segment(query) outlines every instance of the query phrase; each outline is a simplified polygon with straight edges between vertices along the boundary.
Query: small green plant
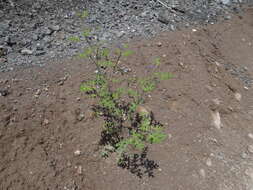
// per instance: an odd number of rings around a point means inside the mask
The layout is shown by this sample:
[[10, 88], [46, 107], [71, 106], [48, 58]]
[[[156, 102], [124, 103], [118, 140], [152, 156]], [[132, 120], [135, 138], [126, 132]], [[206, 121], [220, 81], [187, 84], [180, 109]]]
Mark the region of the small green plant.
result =
[[82, 12], [77, 13], [77, 16], [83, 19], [85, 19], [89, 14], [87, 10], [83, 10]]
[[76, 36], [71, 36], [73, 37], [69, 37], [68, 40], [72, 42], [80, 42], [82, 40], [80, 38]]
[[157, 56], [154, 60], [154, 64], [157, 66], [159, 66], [161, 63], [161, 59], [158, 57]]
[[[148, 77], [139, 78], [137, 77], [131, 77], [121, 68], [120, 61], [121, 57], [127, 57], [135, 53], [129, 49], [128, 45], [124, 44], [122, 48], [118, 48], [113, 51], [98, 43], [93, 44], [90, 37], [90, 30], [86, 30], [82, 35], [89, 46], [80, 53], [78, 57], [90, 59], [90, 63], [94, 65], [96, 70], [92, 78], [81, 84], [80, 90], [93, 98], [97, 98], [97, 103], [93, 108], [99, 117], [103, 118], [104, 122], [100, 143], [104, 148], [101, 153], [102, 157], [107, 157], [110, 152], [117, 152], [119, 156], [118, 162], [122, 161], [123, 155], [131, 154], [132, 149], [143, 151], [149, 144], [160, 143], [166, 138], [166, 134], [163, 131], [163, 126], [156, 121], [155, 120], [151, 112], [138, 112], [138, 107], [142, 106], [145, 100], [143, 95], [148, 92], [154, 90], [159, 82], [171, 78], [171, 74], [158, 72]], [[110, 147], [110, 151], [109, 149], [105, 147]]]
[[155, 89], [156, 85], [156, 83], [153, 79], [152, 81], [152, 78], [143, 78], [145, 79], [141, 79], [140, 78], [139, 83], [141, 87], [144, 92], [150, 92]]

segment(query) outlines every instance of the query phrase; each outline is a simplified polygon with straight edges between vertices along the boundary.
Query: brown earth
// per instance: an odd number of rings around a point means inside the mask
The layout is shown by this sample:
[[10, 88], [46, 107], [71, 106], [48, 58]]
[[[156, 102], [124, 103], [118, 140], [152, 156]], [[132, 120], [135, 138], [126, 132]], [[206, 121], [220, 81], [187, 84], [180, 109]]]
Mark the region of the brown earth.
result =
[[[154, 113], [156, 119], [165, 125], [168, 138], [164, 143], [151, 146], [148, 153], [149, 159], [155, 160], [159, 164], [159, 168], [155, 170], [153, 178], [145, 176], [141, 178], [117, 166], [113, 155], [106, 159], [101, 158], [99, 143], [102, 120], [92, 117], [91, 107], [95, 101], [89, 100], [87, 96], [79, 91], [80, 84], [94, 72], [94, 68], [83, 61], [75, 60], [49, 64], [42, 68], [31, 68], [0, 74], [0, 143], [0, 190], [99, 190], [182, 190], [253, 190], [253, 184], [253, 116], [253, 88], [248, 88], [236, 77], [230, 74], [229, 68], [244, 68], [244, 73], [239, 73], [248, 77], [253, 76], [253, 8], [248, 8], [243, 15], [239, 16], [234, 15], [231, 20], [223, 21], [218, 24], [180, 31], [164, 33], [150, 40], [139, 40], [129, 44], [136, 53], [121, 63], [132, 69], [131, 75], [143, 76], [150, 73], [148, 66], [155, 57], [161, 57], [161, 65], [159, 70], [172, 72], [174, 77], [168, 81], [162, 82], [156, 90], [149, 95], [147, 103]], [[217, 114], [220, 114], [221, 126], [213, 124], [213, 119], [218, 119]], [[80, 155], [73, 154], [80, 149]]]

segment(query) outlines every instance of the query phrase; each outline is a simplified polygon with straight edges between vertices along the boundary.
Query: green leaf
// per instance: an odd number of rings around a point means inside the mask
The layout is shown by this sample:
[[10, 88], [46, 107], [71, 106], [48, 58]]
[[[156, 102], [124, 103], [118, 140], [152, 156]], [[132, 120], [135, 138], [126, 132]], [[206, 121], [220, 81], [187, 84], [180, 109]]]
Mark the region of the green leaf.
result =
[[73, 37], [69, 37], [68, 40], [72, 42], [80, 42], [82, 40], [80, 38], [76, 36], [71, 36]]
[[114, 65], [112, 61], [98, 61], [98, 64], [99, 66], [110, 67]]
[[147, 138], [148, 142], [152, 143], [150, 144], [156, 143], [160, 143], [166, 139], [167, 135], [162, 131], [161, 127], [155, 127], [153, 132], [150, 134], [149, 134]]
[[127, 44], [123, 44], [123, 48], [127, 49], [128, 47], [129, 49], [129, 45]]
[[77, 17], [78, 16], [83, 19], [84, 18], [86, 18], [89, 14], [87, 10], [84, 10], [84, 11], [77, 13]]
[[90, 34], [91, 30], [89, 29], [85, 29], [82, 34], [82, 36], [86, 37], [90, 36]]
[[154, 81], [151, 79], [142, 79], [138, 81], [140, 82], [139, 83], [141, 87], [141, 89], [145, 92], [149, 92], [155, 89], [156, 85], [155, 81]]
[[160, 79], [161, 80], [167, 80], [172, 78], [173, 76], [171, 73], [167, 72], [158, 72], [154, 73], [154, 76]]
[[110, 52], [111, 51], [107, 48], [103, 48], [101, 51], [101, 56], [106, 58], [107, 57], [109, 56]]
[[127, 50], [123, 51], [122, 55], [125, 57], [127, 57], [133, 54], [134, 52], [131, 50]]
[[156, 57], [154, 61], [155, 65], [159, 66], [161, 64], [161, 60], [158, 56], [157, 59]]

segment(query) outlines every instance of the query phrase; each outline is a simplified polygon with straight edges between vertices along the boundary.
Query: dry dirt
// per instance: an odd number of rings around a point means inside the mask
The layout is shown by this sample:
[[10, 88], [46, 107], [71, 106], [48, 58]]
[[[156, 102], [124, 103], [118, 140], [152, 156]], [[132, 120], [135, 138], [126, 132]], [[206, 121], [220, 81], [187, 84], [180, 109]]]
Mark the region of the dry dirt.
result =
[[[82, 60], [76, 60], [50, 64], [42, 68], [36, 67], [0, 74], [0, 150], [0, 190], [119, 190], [237, 190], [253, 190], [253, 90], [232, 74], [230, 68], [244, 68], [243, 75], [248, 77], [253, 76], [253, 8], [248, 8], [242, 16], [233, 15], [231, 20], [224, 21], [214, 25], [204, 26], [181, 31], [164, 33], [151, 40], [137, 40], [129, 45], [136, 53], [121, 63], [132, 69], [131, 75], [148, 75], [150, 71], [149, 65], [155, 57], [161, 57], [161, 63], [160, 70], [172, 72], [174, 77], [168, 81], [162, 82], [156, 90], [150, 94], [147, 104], [153, 111], [157, 120], [164, 124], [168, 138], [164, 143], [150, 147], [148, 156], [159, 164], [159, 168], [155, 170], [153, 178], [145, 176], [141, 179], [127, 170], [116, 166], [114, 155], [106, 159], [101, 158], [99, 143], [102, 120], [93, 117], [90, 109], [94, 102], [89, 100], [87, 96], [79, 91], [79, 87], [82, 81], [88, 78], [94, 69]], [[80, 149], [80, 155], [73, 153]], [[216, 118], [216, 125], [212, 122]]]

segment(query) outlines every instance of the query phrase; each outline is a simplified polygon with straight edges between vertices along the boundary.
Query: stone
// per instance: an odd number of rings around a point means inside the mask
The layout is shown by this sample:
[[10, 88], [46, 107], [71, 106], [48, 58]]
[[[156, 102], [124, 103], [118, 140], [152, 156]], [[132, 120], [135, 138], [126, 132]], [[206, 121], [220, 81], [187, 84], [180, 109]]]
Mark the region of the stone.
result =
[[33, 51], [25, 48], [26, 49], [22, 49], [21, 52], [22, 55], [32, 55], [33, 53]]
[[86, 116], [82, 113], [80, 113], [77, 117], [77, 119], [78, 121], [82, 121], [85, 117]]
[[230, 20], [231, 18], [231, 16], [229, 15], [225, 15], [224, 18], [226, 20]]
[[157, 45], [159, 47], [163, 46], [162, 45], [162, 42], [158, 42]]
[[241, 152], [241, 158], [246, 159], [248, 157], [247, 153], [243, 152], [242, 154]]
[[251, 180], [253, 180], [253, 168], [249, 168], [245, 170], [245, 174], [249, 177], [250, 177]]
[[247, 149], [249, 153], [253, 153], [253, 145], [248, 145]]
[[215, 128], [220, 129], [221, 129], [221, 122], [220, 113], [216, 110], [217, 111], [213, 111], [211, 115], [212, 115], [212, 123]]
[[225, 5], [227, 5], [231, 3], [231, 0], [220, 0], [221, 3]]
[[77, 166], [77, 174], [81, 175], [82, 174], [82, 170], [83, 170], [81, 165]]
[[48, 27], [50, 28], [49, 29], [53, 31], [59, 31], [61, 29], [59, 25], [52, 25]]
[[242, 95], [240, 93], [236, 92], [234, 95], [236, 100], [239, 101], [241, 101]]
[[5, 96], [9, 95], [9, 94], [8, 90], [4, 89], [6, 90], [0, 90], [0, 96]]
[[0, 57], [6, 56], [8, 51], [7, 48], [3, 47], [4, 46], [0, 46]]
[[208, 92], [213, 92], [213, 88], [211, 86], [207, 85], [206, 86], [206, 90], [207, 88]]
[[203, 178], [207, 177], [206, 176], [205, 170], [203, 168], [199, 170], [199, 175]]
[[249, 132], [248, 137], [253, 140], [253, 134], [251, 132], [250, 134]]
[[74, 153], [75, 156], [77, 156], [81, 155], [81, 151], [80, 150], [76, 150]]
[[172, 21], [171, 20], [170, 16], [167, 10], [163, 11], [161, 11], [158, 15], [158, 21], [159, 21], [164, 24], [168, 24]]
[[207, 158], [206, 163], [207, 166], [211, 167], [212, 166], [212, 162], [210, 158]]
[[48, 119], [44, 119], [43, 123], [44, 125], [48, 125], [49, 124], [49, 120]]

